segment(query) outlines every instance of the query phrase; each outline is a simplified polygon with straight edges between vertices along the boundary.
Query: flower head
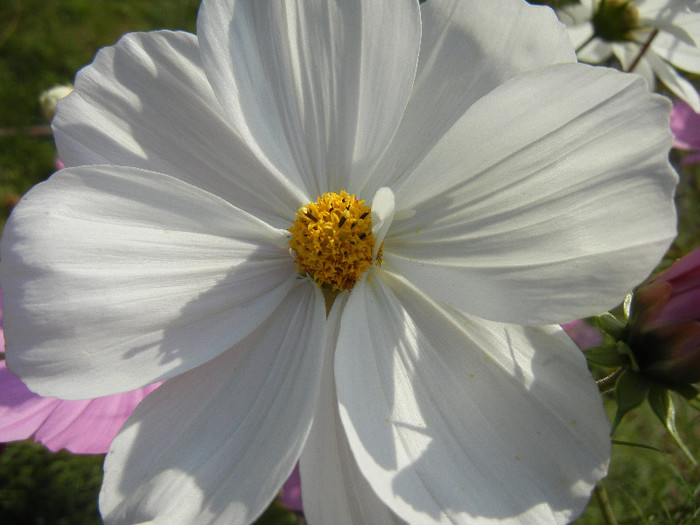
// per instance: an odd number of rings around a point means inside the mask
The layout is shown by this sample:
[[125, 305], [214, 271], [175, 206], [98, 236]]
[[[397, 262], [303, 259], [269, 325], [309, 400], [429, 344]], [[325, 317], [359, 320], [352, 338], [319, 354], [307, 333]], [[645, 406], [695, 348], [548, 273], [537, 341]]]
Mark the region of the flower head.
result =
[[675, 68], [692, 73], [700, 73], [700, 12], [696, 3], [685, 0], [582, 0], [577, 4], [568, 4], [558, 8], [558, 13], [562, 21], [566, 23], [580, 60], [590, 63], [603, 63], [614, 55], [620, 62], [624, 70], [637, 72], [644, 77], [651, 89], [655, 87], [657, 77], [673, 94], [689, 103], [695, 111], [700, 112], [700, 97], [692, 83], [683, 77]]
[[630, 308], [627, 342], [635, 357], [637, 364], [642, 372], [654, 378], [670, 382], [694, 383], [700, 381], [700, 248], [677, 261], [668, 269], [652, 277], [635, 290]]
[[600, 0], [591, 20], [595, 35], [603, 40], [610, 42], [621, 41], [633, 41], [635, 32], [639, 31], [642, 27], [638, 10], [631, 0]]
[[341, 194], [327, 193], [319, 197], [316, 202], [301, 207], [296, 215], [296, 219], [289, 230], [292, 234], [289, 243], [300, 272], [309, 276], [320, 285], [325, 285], [336, 291], [351, 289], [372, 264], [379, 263], [381, 259], [375, 260], [374, 251], [376, 244], [372, 230], [371, 207], [354, 197], [341, 190]]
[[578, 64], [566, 34], [550, 10], [516, 0], [334, 1], [205, 0], [200, 8], [197, 35], [168, 31], [127, 35], [77, 75], [75, 92], [61, 103], [53, 124], [59, 153], [67, 167], [31, 191], [13, 212], [2, 238], [0, 275], [7, 298], [8, 365], [36, 392], [72, 399], [112, 394], [166, 380], [135, 409], [107, 455], [100, 505], [105, 522], [248, 523], [261, 513], [299, 461], [306, 517], [310, 523], [356, 522], [565, 523], [583, 510], [593, 486], [607, 471], [610, 426], [581, 352], [556, 324], [608, 310], [656, 265], [676, 232], [672, 197], [677, 178], [668, 162], [670, 105], [633, 76]]

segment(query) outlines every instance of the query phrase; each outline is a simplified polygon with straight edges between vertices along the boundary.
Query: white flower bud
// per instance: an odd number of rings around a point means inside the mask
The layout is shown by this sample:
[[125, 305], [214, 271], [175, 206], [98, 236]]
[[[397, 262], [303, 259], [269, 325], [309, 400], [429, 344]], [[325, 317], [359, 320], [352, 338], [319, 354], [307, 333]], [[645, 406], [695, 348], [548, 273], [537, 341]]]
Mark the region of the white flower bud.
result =
[[73, 91], [73, 84], [67, 84], [65, 85], [58, 85], [44, 91], [40, 94], [39, 99], [43, 115], [47, 122], [51, 122], [55, 114], [58, 101], [68, 95]]

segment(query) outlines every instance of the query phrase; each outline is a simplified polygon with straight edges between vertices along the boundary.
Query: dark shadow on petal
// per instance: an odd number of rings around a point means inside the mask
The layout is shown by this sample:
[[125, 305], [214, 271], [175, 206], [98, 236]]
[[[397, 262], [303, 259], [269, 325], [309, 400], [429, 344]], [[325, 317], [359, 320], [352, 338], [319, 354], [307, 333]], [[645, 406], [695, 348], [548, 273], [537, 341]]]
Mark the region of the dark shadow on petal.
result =
[[[416, 393], [423, 425], [393, 419], [392, 424], [401, 436], [401, 442], [410, 448], [415, 441], [426, 444], [408, 470], [398, 473], [393, 484], [395, 495], [417, 511], [438, 520], [442, 514], [501, 519], [512, 518], [540, 506], [545, 517], [549, 512], [572, 519], [585, 508], [593, 486], [606, 471], [609, 448], [607, 426], [601, 424], [604, 412], [589, 411], [595, 405], [597, 397], [592, 378], [574, 375], [570, 368], [586, 372], [581, 355], [573, 359], [556, 354], [564, 349], [577, 352], [565, 345], [549, 346], [553, 340], [540, 328], [525, 328], [522, 341], [512, 340], [508, 325], [488, 324], [502, 342], [503, 348], [478, 347], [478, 342], [483, 336], [483, 329], [477, 328], [474, 341], [470, 341], [470, 325], [462, 328], [463, 318], [445, 318], [442, 326], [423, 326], [418, 311], [432, 306], [414, 301], [407, 303], [411, 296], [403, 296], [402, 301], [418, 332], [427, 337], [411, 355], [400, 347], [411, 347], [410, 341], [397, 341], [397, 346], [386, 350], [393, 353], [413, 371], [410, 388]], [[595, 396], [577, 416], [568, 410], [573, 404], [562, 388], [576, 388], [589, 381], [591, 396]], [[463, 498], [455, 498], [455, 485], [461, 477]], [[423, 487], [421, 496], [416, 491], [416, 473]], [[522, 344], [536, 349], [531, 359]], [[571, 385], [562, 386], [562, 376], [573, 379]], [[432, 494], [434, 502], [425, 505], [426, 494]], [[537, 415], [530, 420], [522, 411]], [[449, 493], [450, 504], [446, 504], [444, 493]], [[591, 415], [591, 427], [585, 419], [586, 414]], [[445, 435], [453, 436], [448, 442], [442, 441]], [[396, 403], [403, 402], [398, 391]]]
[[[266, 315], [261, 324], [246, 337], [216, 358], [165, 383], [136, 410], [121, 432], [134, 435], [133, 445], [125, 449], [118, 437], [109, 455], [119, 454], [124, 465], [118, 470], [107, 457], [105, 490], [109, 501], [115, 489], [129, 498], [105, 519], [131, 523], [182, 515], [194, 507], [196, 514], [186, 519], [197, 520], [206, 515], [227, 516], [252, 521], [273, 499], [296, 464], [313, 416], [323, 362], [321, 341], [325, 312], [322, 297], [314, 292], [309, 282], [301, 282], [291, 289], [276, 309]], [[175, 345], [182, 332], [179, 327], [171, 333], [167, 331], [164, 342]], [[221, 289], [202, 294], [196, 303], [206, 302], [209, 294], [221, 295]], [[237, 318], [231, 317], [228, 322], [234, 324]]]

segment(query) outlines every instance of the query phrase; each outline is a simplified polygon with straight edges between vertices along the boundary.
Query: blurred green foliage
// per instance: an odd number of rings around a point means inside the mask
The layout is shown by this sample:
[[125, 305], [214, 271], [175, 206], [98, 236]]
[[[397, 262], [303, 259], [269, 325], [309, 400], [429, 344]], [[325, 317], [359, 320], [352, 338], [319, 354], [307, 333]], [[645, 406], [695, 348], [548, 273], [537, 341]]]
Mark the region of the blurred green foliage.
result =
[[[613, 445], [612, 458], [609, 475], [602, 483], [619, 525], [695, 525], [700, 523], [700, 469], [693, 467], [661, 424], [648, 405], [644, 404], [626, 415], [614, 436], [616, 440], [655, 447], [661, 451], [624, 445]], [[700, 452], [700, 430], [697, 412], [678, 397], [673, 399], [678, 409], [678, 429], [691, 450]], [[597, 499], [594, 494], [588, 507], [582, 516], [574, 525], [608, 525], [603, 518]], [[615, 405], [608, 398], [609, 416], [614, 417]]]
[[4, 221], [13, 203], [33, 185], [44, 179], [54, 171], [55, 150], [46, 124], [43, 120], [38, 101], [40, 92], [55, 85], [71, 83], [77, 71], [91, 62], [99, 47], [112, 44], [125, 32], [167, 28], [194, 31], [199, 0], [164, 0], [147, 2], [122, 0], [1, 0], [0, 5], [0, 226]]
[[[673, 246], [669, 252], [669, 259], [676, 259], [700, 246], [700, 164], [692, 166], [683, 166], [679, 169], [681, 177], [677, 192], [676, 201], [679, 215], [678, 236]], [[681, 154], [673, 151], [671, 157], [675, 165], [679, 167]], [[696, 80], [696, 85], [700, 85], [700, 81]]]
[[97, 495], [101, 481], [101, 473], [102, 456], [87, 455], [79, 456], [63, 451], [53, 454], [41, 445], [32, 443], [14, 443], [7, 445], [0, 457], [0, 523], [17, 525], [67, 525], [80, 524], [89, 525], [101, 523], [97, 507]]
[[[89, 63], [99, 48], [114, 43], [124, 32], [165, 28], [194, 31], [198, 0], [3, 0], [0, 4], [0, 226], [18, 197], [53, 172], [55, 149], [46, 124], [42, 118], [37, 98], [40, 92], [52, 86], [71, 82], [78, 69]], [[686, 525], [700, 522], [700, 471], [691, 467], [651, 411], [647, 408], [629, 413], [616, 433], [616, 439], [661, 447], [661, 452], [617, 445], [613, 447], [611, 474], [603, 483], [619, 524], [649, 524]], [[97, 510], [97, 496], [101, 479], [102, 456], [78, 456], [63, 452], [52, 454], [39, 444], [21, 442], [7, 445], [0, 457], [0, 522], [14, 525], [91, 524], [100, 522]], [[696, 168], [682, 168], [682, 179], [677, 198], [680, 217], [680, 234], [668, 258], [679, 257], [700, 245], [700, 171]], [[700, 451], [700, 436], [697, 413], [679, 402], [678, 427], [691, 450]], [[274, 504], [258, 523], [291, 525], [299, 522], [295, 515]], [[605, 524], [595, 498], [576, 525], [598, 525]], [[674, 153], [672, 159], [678, 162], [680, 154]]]

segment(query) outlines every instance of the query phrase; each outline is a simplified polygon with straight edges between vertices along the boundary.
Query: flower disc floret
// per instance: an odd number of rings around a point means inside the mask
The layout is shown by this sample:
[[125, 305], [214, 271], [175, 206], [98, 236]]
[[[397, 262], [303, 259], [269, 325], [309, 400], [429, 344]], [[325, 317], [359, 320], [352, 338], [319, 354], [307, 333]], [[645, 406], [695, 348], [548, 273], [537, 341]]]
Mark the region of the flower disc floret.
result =
[[292, 234], [289, 243], [300, 272], [310, 276], [320, 285], [328, 285], [334, 290], [349, 290], [360, 278], [362, 273], [372, 264], [375, 241], [372, 231], [371, 208], [362, 201], [344, 191], [339, 193], [326, 193], [318, 197], [317, 201], [303, 206], [298, 210], [294, 224], [289, 230]]

